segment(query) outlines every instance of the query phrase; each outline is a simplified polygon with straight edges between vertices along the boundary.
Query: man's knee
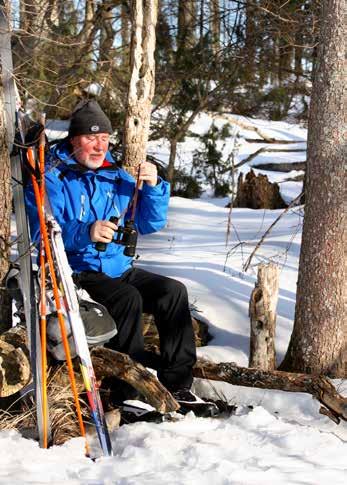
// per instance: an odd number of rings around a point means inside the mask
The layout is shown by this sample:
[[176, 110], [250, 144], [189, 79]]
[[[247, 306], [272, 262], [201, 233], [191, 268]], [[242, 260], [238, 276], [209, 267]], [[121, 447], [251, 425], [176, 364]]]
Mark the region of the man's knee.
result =
[[125, 312], [131, 311], [135, 314], [140, 312], [142, 314], [142, 309], [143, 303], [141, 295], [137, 289], [129, 285], [125, 288], [121, 295], [118, 293], [116, 297], [112, 301], [112, 306], [114, 312], [118, 310]]
[[164, 287], [166, 294], [179, 299], [184, 299], [188, 301], [188, 293], [185, 285], [179, 281], [171, 278], [166, 278], [164, 285]]
[[129, 285], [126, 290], [126, 292], [124, 296], [124, 300], [128, 302], [131, 307], [138, 309], [138, 308], [142, 308], [142, 297], [140, 293], [136, 288]]

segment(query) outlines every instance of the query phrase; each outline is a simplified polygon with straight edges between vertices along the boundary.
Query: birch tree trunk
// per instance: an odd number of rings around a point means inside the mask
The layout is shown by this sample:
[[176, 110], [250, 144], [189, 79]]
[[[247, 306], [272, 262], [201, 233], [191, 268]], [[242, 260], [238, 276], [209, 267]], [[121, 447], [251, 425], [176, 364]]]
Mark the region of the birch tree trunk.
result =
[[11, 326], [11, 301], [5, 289], [5, 278], [9, 268], [10, 246], [10, 229], [11, 207], [11, 188], [10, 183], [11, 177], [10, 168], [10, 164], [4, 119], [4, 113], [3, 92], [2, 85], [0, 85], [0, 191], [1, 195], [0, 200], [0, 334]]
[[345, 227], [346, 221], [344, 209], [345, 193], [344, 189], [346, 152], [343, 137], [345, 111], [344, 107], [345, 89], [344, 59], [346, 34], [344, 25], [344, 0], [324, 0], [321, 19], [321, 36], [309, 116], [308, 155], [306, 177], [306, 200], [297, 292], [297, 298], [294, 327], [288, 350], [280, 369], [312, 373], [320, 373], [332, 376], [346, 376], [346, 308], [345, 304], [346, 288], [345, 259], [344, 253], [345, 243]]
[[[2, 66], [0, 62], [0, 195], [1, 193], [0, 202], [0, 334], [11, 326], [11, 300], [5, 289], [5, 277], [9, 268], [10, 246], [10, 229], [12, 202], [11, 179], [10, 163], [8, 141], [8, 135], [6, 127], [4, 98], [3, 87], [3, 77]], [[6, 13], [7, 2], [0, 2], [0, 6]], [[4, 15], [3, 10], [0, 15]]]
[[158, 0], [132, 0], [131, 6], [132, 10], [131, 14], [132, 20], [130, 64], [131, 75], [128, 94], [123, 144], [124, 148], [124, 152], [123, 156], [124, 166], [132, 175], [136, 175], [136, 168], [146, 157], [146, 152], [149, 130], [152, 98], [154, 94], [155, 66], [154, 54], [155, 48], [155, 29], [157, 20], [158, 6]]

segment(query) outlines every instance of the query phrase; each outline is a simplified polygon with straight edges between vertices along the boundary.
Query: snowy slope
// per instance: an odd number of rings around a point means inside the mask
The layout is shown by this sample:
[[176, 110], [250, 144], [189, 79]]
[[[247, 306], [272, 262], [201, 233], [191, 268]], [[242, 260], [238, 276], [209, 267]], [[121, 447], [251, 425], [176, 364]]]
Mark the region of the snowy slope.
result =
[[[287, 203], [300, 194], [302, 189], [302, 182], [291, 182], [281, 183], [286, 179], [302, 172], [281, 173], [254, 169], [259, 163], [301, 162], [306, 160], [306, 145], [307, 129], [299, 125], [276, 121], [268, 121], [238, 116], [232, 116], [243, 123], [259, 129], [261, 133], [268, 137], [283, 141], [290, 141], [294, 143], [284, 144], [252, 143], [248, 140], [260, 140], [260, 135], [254, 131], [236, 126], [228, 121], [230, 116], [212, 116], [203, 113], [198, 116], [190, 128], [190, 132], [197, 135], [205, 134], [213, 123], [220, 129], [225, 125], [229, 126], [232, 135], [224, 141], [219, 141], [216, 148], [222, 152], [224, 161], [226, 161], [233, 149], [235, 142], [235, 135], [238, 134], [239, 149], [234, 161], [236, 165], [261, 148], [303, 150], [299, 152], [261, 152], [249, 162], [239, 167], [238, 173], [247, 173], [252, 166], [256, 174], [261, 173], [266, 174], [271, 182], [279, 182], [282, 197]], [[188, 136], [177, 147], [176, 168], [182, 169], [189, 174], [191, 170], [192, 159], [194, 150], [202, 149], [202, 145], [196, 137]], [[168, 164], [170, 149], [168, 142], [163, 140], [149, 142], [149, 152], [164, 163]], [[210, 189], [205, 187], [208, 194]]]

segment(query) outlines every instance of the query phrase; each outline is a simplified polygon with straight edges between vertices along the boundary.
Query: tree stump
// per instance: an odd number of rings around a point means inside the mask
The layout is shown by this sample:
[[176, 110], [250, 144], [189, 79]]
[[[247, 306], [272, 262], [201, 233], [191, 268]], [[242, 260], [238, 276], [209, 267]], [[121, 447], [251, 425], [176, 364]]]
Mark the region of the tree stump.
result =
[[266, 175], [261, 174], [257, 175], [252, 170], [246, 174], [245, 181], [242, 173], [239, 175], [237, 187], [237, 194], [232, 207], [241, 207], [255, 209], [279, 209], [287, 207], [280, 194], [278, 183], [271, 183]]
[[276, 365], [275, 343], [276, 309], [278, 297], [279, 283], [279, 267], [271, 262], [270, 264], [260, 264], [258, 267], [258, 279], [250, 297], [249, 314], [251, 322], [249, 367], [265, 370], [274, 370]]
[[31, 378], [30, 359], [26, 341], [26, 336], [23, 327], [15, 327], [0, 336], [0, 398], [4, 398], [12, 395], [23, 388], [29, 383]]

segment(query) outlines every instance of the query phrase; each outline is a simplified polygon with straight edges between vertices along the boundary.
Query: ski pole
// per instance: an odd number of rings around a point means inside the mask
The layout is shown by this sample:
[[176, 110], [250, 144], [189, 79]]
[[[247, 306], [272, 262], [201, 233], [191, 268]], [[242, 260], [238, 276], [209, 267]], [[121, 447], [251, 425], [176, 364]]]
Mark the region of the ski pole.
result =
[[50, 234], [50, 239], [56, 265], [56, 273], [59, 279], [61, 295], [63, 299], [67, 317], [71, 326], [72, 331], [76, 347], [76, 352], [80, 361], [80, 367], [90, 408], [91, 416], [95, 425], [101, 448], [105, 456], [113, 456], [112, 446], [98, 389], [96, 379], [86, 338], [83, 321], [80, 314], [78, 301], [73, 281], [71, 275], [71, 271], [65, 251], [61, 234], [61, 228], [54, 218], [48, 196], [46, 199], [45, 214], [47, 226]]
[[[31, 176], [38, 213], [40, 228], [44, 244], [45, 253], [49, 267], [52, 283], [54, 299], [65, 353], [67, 364], [71, 388], [72, 389], [78, 420], [81, 434], [85, 439], [86, 436], [79, 399], [74, 373], [71, 355], [65, 325], [62, 308], [60, 300], [58, 287], [50, 245], [49, 241], [47, 228], [45, 222], [41, 199], [40, 191], [36, 177], [32, 174]], [[34, 153], [32, 148], [28, 148], [27, 153], [28, 161], [33, 170], [35, 167], [35, 160]], [[86, 441], [86, 454], [89, 455], [89, 449]]]
[[[47, 425], [48, 419], [48, 409], [47, 386], [47, 322], [46, 318], [47, 314], [46, 305], [46, 270], [45, 265], [46, 261], [44, 243], [43, 239], [41, 234], [40, 247], [40, 258], [41, 280], [41, 291], [40, 314], [41, 346], [42, 372], [42, 386], [43, 408], [43, 421], [44, 425], [43, 430], [43, 447], [48, 448], [48, 429]], [[43, 125], [43, 129], [40, 135], [39, 144], [39, 161], [40, 183], [41, 210], [44, 211], [45, 189], [44, 168], [45, 170], [45, 135], [44, 131], [45, 121], [45, 115], [42, 113], [41, 120], [41, 124]]]

